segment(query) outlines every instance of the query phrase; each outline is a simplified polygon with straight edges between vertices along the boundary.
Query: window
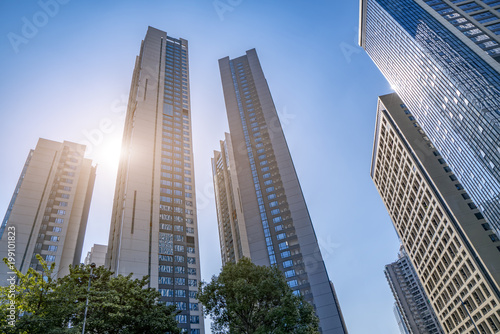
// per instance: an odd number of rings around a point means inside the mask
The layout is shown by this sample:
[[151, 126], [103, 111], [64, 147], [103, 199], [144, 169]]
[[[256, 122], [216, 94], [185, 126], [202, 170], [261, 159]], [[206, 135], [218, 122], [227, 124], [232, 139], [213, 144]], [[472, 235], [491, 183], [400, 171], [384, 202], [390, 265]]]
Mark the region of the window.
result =
[[286, 258], [291, 256], [291, 255], [290, 251], [286, 251], [281, 253], [281, 258]]
[[294, 269], [290, 270], [289, 270], [285, 272], [285, 277], [288, 278], [295, 276], [296, 274]]
[[52, 231], [58, 233], [62, 231], [62, 228], [60, 227], [53, 227]]
[[195, 311], [199, 310], [199, 307], [198, 303], [189, 303], [189, 310], [191, 310]]
[[189, 298], [192, 298], [196, 299], [197, 297], [197, 292], [195, 291], [189, 291]]
[[53, 245], [49, 245], [48, 247], [48, 251], [52, 251], [53, 252], [57, 251], [58, 247], [58, 246]]
[[297, 280], [293, 280], [286, 283], [290, 286], [288, 287], [292, 287], [291, 288], [298, 286], [298, 284]]
[[187, 252], [189, 253], [193, 253], [194, 255], [195, 251], [195, 248], [193, 247], [187, 247]]
[[170, 203], [172, 202], [172, 198], [171, 197], [161, 196], [160, 197], [160, 201]]
[[171, 231], [172, 229], [172, 225], [170, 224], [168, 224], [160, 223], [160, 229]]
[[[183, 324], [187, 323], [187, 315], [177, 315], [176, 317], [176, 321]], [[177, 293], [182, 290], [177, 290], [176, 292], [175, 290], [176, 298], [177, 296], [178, 298]]]
[[293, 266], [293, 262], [292, 260], [288, 260], [284, 262], [283, 263], [283, 268], [287, 268]]
[[175, 278], [175, 285], [186, 285], [186, 283], [185, 278]]
[[45, 257], [45, 261], [48, 262], [54, 262], [55, 260], [55, 256], [53, 255], [46, 255]]
[[62, 218], [56, 218], [55, 221], [55, 223], [60, 224], [64, 223], [64, 219]]
[[66, 213], [66, 211], [64, 210], [57, 210], [57, 215], [65, 215]]
[[268, 187], [267, 189], [266, 187], [266, 192], [271, 192], [275, 190], [274, 187]]
[[161, 272], [172, 273], [173, 271], [173, 267], [171, 266], [164, 265], [160, 265], [159, 268], [159, 272]]
[[197, 315], [191, 315], [190, 318], [190, 323], [193, 324], [199, 324], [199, 316]]
[[278, 207], [277, 209], [271, 210], [271, 214], [274, 215], [279, 214], [280, 213], [280, 209]]
[[[163, 220], [168, 221], [172, 221], [172, 215], [166, 214], [160, 214], [160, 219]], [[168, 229], [167, 227], [163, 227], [161, 228]], [[166, 224], [162, 224], [160, 226], [164, 225]], [[170, 228], [171, 230], [171, 227]]]
[[269, 205], [270, 207], [274, 207], [278, 206], [278, 202], [277, 201], [273, 201], [269, 203]]
[[491, 230], [491, 227], [488, 223], [485, 223], [481, 224], [481, 225], [485, 231]]
[[196, 275], [196, 268], [188, 268], [188, 274], [191, 275]]
[[276, 217], [273, 218], [273, 223], [277, 223], [282, 222], [282, 217], [280, 216]]
[[169, 255], [167, 255], [159, 254], [159, 259], [160, 261], [173, 262], [173, 257]]
[[290, 246], [288, 246], [288, 242], [286, 241], [279, 244], [279, 249], [282, 250], [286, 249]]
[[54, 242], [58, 242], [60, 237], [58, 236], [50, 236], [50, 241]]
[[172, 285], [173, 283], [173, 279], [170, 277], [159, 277], [159, 284], [165, 284]]
[[186, 297], [186, 290], [176, 290], [175, 292], [175, 296], [178, 297]]
[[187, 263], [192, 264], [196, 264], [196, 259], [193, 257], [188, 257], [187, 259]]
[[175, 273], [182, 274], [186, 273], [185, 272], [185, 267], [177, 266], [175, 268]]
[[161, 296], [172, 297], [173, 297], [173, 290], [171, 289], [158, 289], [161, 294]]
[[175, 257], [174, 255], [175, 262], [182, 263], [184, 263], [184, 256], [176, 255]]
[[197, 287], [198, 283], [197, 285], [197, 280], [195, 279], [189, 279], [188, 281], [188, 285], [193, 287]]
[[187, 303], [185, 302], [176, 302], [175, 304], [178, 310], [186, 310], [187, 308]]
[[286, 238], [286, 233], [281, 233], [277, 235], [277, 240], [282, 240]]

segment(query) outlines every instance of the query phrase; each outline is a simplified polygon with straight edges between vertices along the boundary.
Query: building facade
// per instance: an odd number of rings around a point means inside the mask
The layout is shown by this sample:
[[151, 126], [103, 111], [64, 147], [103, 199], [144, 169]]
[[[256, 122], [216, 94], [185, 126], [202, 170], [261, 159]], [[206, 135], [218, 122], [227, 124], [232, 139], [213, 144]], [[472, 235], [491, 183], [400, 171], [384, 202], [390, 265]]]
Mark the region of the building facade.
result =
[[243, 56], [234, 59], [224, 58], [219, 60], [220, 71], [230, 131], [221, 145], [221, 152], [215, 152], [212, 161], [222, 256], [224, 262], [235, 261], [244, 256], [249, 258], [257, 265], [276, 265], [283, 271], [289, 285], [297, 294], [301, 294], [314, 305], [323, 333], [347, 333], [320, 251], [317, 240], [274, 104], [255, 50], [251, 49]]
[[117, 274], [133, 273], [135, 278], [150, 275], [150, 285], [160, 291], [165, 302], [176, 306], [182, 312], [176, 317], [184, 333], [194, 334], [204, 333], [203, 318], [197, 298], [198, 283], [200, 279], [200, 271], [191, 127], [188, 50], [187, 40], [170, 37], [165, 32], [149, 27], [137, 58], [133, 75], [122, 144], [122, 154], [117, 178], [106, 265]]
[[[40, 138], [38, 142], [36, 148], [30, 151], [0, 229], [0, 258], [6, 258], [9, 250], [14, 250], [14, 266], [25, 274], [30, 266], [37, 270], [43, 270], [35, 256], [40, 255], [48, 264], [55, 263], [54, 273], [56, 277], [62, 277], [69, 274], [69, 265], [79, 265], [81, 257], [91, 199], [95, 180], [96, 167], [92, 167], [92, 161], [83, 157], [86, 146], [66, 141], [61, 143]], [[0, 285], [7, 285], [8, 267], [2, 264], [0, 272]]]
[[444, 334], [426, 295], [408, 256], [402, 247], [399, 254], [398, 260], [386, 266], [384, 272], [395, 299], [394, 311], [402, 334]]
[[94, 244], [89, 252], [88, 252], [84, 262], [85, 265], [89, 265], [93, 263], [98, 267], [100, 266], [104, 266], [105, 264], [105, 260], [107, 251], [107, 247], [106, 245]]
[[419, 124], [453, 170], [455, 174], [495, 231], [500, 235], [500, 60], [500, 2], [492, 0], [361, 0], [360, 43], [404, 102], [409, 107]]
[[420, 126], [411, 111], [395, 93], [379, 97], [376, 122], [374, 147], [370, 174], [381, 196], [404, 248], [444, 331], [449, 334], [497, 333], [500, 329], [500, 251], [500, 240], [460, 182], [453, 170]]

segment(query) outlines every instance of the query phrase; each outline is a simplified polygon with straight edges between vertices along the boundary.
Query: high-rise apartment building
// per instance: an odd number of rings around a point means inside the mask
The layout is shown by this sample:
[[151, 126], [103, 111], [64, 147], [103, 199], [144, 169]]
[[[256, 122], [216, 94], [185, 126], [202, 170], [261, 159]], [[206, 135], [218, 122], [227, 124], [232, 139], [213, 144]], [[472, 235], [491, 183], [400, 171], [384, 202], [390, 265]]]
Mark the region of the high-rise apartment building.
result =
[[398, 260], [386, 266], [384, 271], [390, 287], [395, 299], [395, 314], [397, 317], [399, 327], [402, 334], [444, 334], [433, 310], [423, 289], [423, 287], [408, 256], [403, 247], [400, 251]]
[[297, 294], [301, 294], [314, 305], [323, 333], [347, 333], [320, 251], [317, 240], [299, 183], [272, 98], [255, 50], [251, 49], [243, 56], [234, 59], [224, 58], [219, 60], [220, 69], [230, 132], [225, 141], [221, 143], [221, 152], [216, 152], [212, 161], [222, 256], [223, 262], [236, 261], [242, 257], [248, 257], [257, 265], [276, 265], [283, 271], [289, 285]]
[[[61, 143], [44, 139], [39, 139], [36, 148], [30, 151], [26, 161], [0, 229], [0, 259], [6, 258], [9, 250], [14, 251], [14, 264], [21, 272], [26, 273], [29, 267], [42, 270], [35, 255], [39, 254], [48, 264], [55, 263], [54, 272], [57, 278], [69, 274], [69, 266], [80, 264], [81, 255], [96, 172], [91, 160], [84, 158], [85, 146], [65, 141]], [[8, 284], [6, 279], [9, 268], [2, 263], [0, 273], [0, 284], [4, 285]]]
[[198, 283], [200, 279], [200, 271], [192, 145], [188, 53], [188, 44], [187, 40], [170, 37], [165, 32], [149, 27], [137, 58], [133, 75], [122, 144], [122, 155], [118, 172], [106, 263], [109, 268], [117, 274], [133, 273], [135, 278], [150, 275], [150, 285], [160, 291], [165, 302], [176, 306], [182, 312], [176, 317], [184, 332], [192, 334], [204, 333], [203, 318], [197, 298]]
[[412, 112], [395, 93], [379, 97], [371, 170], [370, 174], [383, 200], [400, 239], [444, 331], [448, 334], [458, 334], [497, 333], [500, 329], [500, 240], [457, 178], [456, 174], [416, 120]]
[[104, 266], [105, 264], [105, 260], [107, 251], [107, 247], [106, 245], [94, 244], [89, 252], [88, 252], [86, 257], [84, 261], [84, 264], [89, 265], [93, 263], [98, 267], [100, 266]]
[[500, 37], [500, 2], [496, 0], [361, 0], [360, 43], [404, 102], [409, 107], [419, 124], [453, 170], [463, 186], [499, 235], [500, 229]]

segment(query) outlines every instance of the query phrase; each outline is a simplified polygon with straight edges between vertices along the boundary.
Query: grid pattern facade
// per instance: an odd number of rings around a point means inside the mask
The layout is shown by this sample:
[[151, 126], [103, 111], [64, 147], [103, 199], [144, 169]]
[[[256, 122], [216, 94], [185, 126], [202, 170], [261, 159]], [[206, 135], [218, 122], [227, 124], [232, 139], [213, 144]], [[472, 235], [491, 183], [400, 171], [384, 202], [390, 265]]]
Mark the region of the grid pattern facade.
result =
[[429, 7], [444, 18], [479, 47], [498, 62], [500, 62], [500, 46], [499, 42], [500, 30], [500, 0], [423, 0]]
[[2, 228], [5, 232], [0, 238], [0, 256], [6, 257], [7, 244], [9, 235], [14, 231], [16, 236], [16, 267], [25, 273], [29, 267], [42, 271], [42, 267], [35, 256], [40, 255], [49, 264], [54, 263], [56, 276], [61, 277], [69, 273], [69, 265], [78, 265], [80, 261], [95, 177], [96, 168], [91, 166], [91, 160], [83, 158], [85, 146], [69, 142], [62, 143], [40, 139], [35, 150], [31, 150], [23, 170], [5, 217]]
[[[362, 0], [362, 23], [361, 44], [405, 103], [412, 111], [415, 117], [475, 202], [498, 233], [500, 229], [500, 205], [499, 201], [500, 187], [500, 66], [479, 44], [471, 42], [466, 34], [474, 29], [491, 39], [492, 43], [497, 43], [495, 31], [474, 19], [462, 9], [456, 8], [460, 3], [452, 1], [453, 11], [443, 12], [451, 3], [435, 4], [434, 10], [420, 0]], [[455, 13], [471, 21], [471, 30], [454, 25], [453, 18], [440, 16]], [[495, 9], [488, 7], [490, 12]]]
[[[238, 232], [243, 240], [234, 240], [232, 245], [241, 243], [249, 247], [243, 249], [242, 254], [258, 265], [276, 265], [284, 274], [288, 284], [296, 294], [300, 294], [315, 307], [323, 333], [347, 333], [330, 284], [310, 219], [273, 102], [255, 50], [249, 50], [246, 55], [234, 59], [224, 58], [219, 61], [230, 130], [230, 141], [232, 149], [225, 163], [229, 162], [229, 166], [219, 165], [219, 161], [225, 158], [217, 151], [213, 160], [214, 185], [220, 191], [217, 200], [219, 231], [225, 233], [228, 229], [223, 227], [227, 222], [227, 204], [237, 201], [241, 206], [241, 213], [236, 210], [237, 224], [241, 227]], [[226, 178], [230, 175], [232, 179], [233, 191], [222, 196], [222, 175]], [[221, 245], [227, 245], [226, 234], [220, 233]], [[224, 174], [223, 168], [232, 172]], [[242, 229], [246, 235], [241, 236]], [[230, 254], [225, 258], [230, 259]]]
[[284, 272], [289, 286], [298, 293], [302, 293], [306, 299], [311, 300], [309, 285], [303, 259], [290, 212], [272, 145], [269, 139], [270, 134], [258, 98], [251, 71], [246, 56], [230, 60], [230, 65], [233, 82], [235, 88], [241, 122], [256, 196], [259, 207], [260, 218], [265, 238], [266, 246], [270, 265], [278, 265]]
[[386, 266], [385, 270], [385, 274], [395, 298], [395, 313], [398, 318], [398, 322], [403, 333], [410, 334], [444, 334], [434, 312], [428, 301], [422, 286], [412, 265], [408, 257], [402, 248], [398, 260]]
[[157, 288], [166, 304], [176, 306], [179, 313], [176, 318], [183, 333], [196, 334], [204, 333], [202, 311], [197, 299], [197, 293], [200, 274], [192, 145], [188, 53], [188, 42], [183, 39], [172, 38], [162, 31], [149, 27], [134, 72], [123, 141], [124, 155], [120, 164], [107, 260], [108, 265], [119, 274], [133, 273], [138, 276], [149, 275], [151, 279], [151, 286]]
[[380, 98], [379, 103], [371, 175], [389, 213], [397, 232], [423, 286], [426, 294], [445, 332], [452, 334], [496, 333], [500, 331], [500, 295], [498, 287], [499, 277], [498, 265], [500, 242], [457, 179], [410, 112], [394, 93]]
[[[240, 230], [245, 228], [239, 222], [241, 209], [236, 207], [234, 188], [233, 182], [235, 182], [231, 176], [231, 166], [235, 162], [231, 162], [229, 157], [231, 146], [230, 137], [227, 133], [225, 141], [221, 141], [221, 151], [215, 151], [212, 161], [212, 166], [215, 194], [217, 206], [218, 227], [219, 229], [221, 256], [223, 265], [229, 262], [235, 263], [244, 256], [242, 241]], [[245, 255], [249, 257], [248, 250]]]

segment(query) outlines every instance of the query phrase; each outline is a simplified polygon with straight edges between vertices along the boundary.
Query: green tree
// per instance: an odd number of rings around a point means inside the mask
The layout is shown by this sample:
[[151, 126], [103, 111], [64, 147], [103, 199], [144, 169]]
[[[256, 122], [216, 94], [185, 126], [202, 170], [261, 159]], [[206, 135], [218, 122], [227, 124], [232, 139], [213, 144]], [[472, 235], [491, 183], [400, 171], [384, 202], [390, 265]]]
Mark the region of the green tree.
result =
[[205, 313], [213, 319], [212, 330], [216, 333], [247, 334], [318, 334], [318, 320], [311, 305], [300, 296], [296, 296], [287, 284], [284, 276], [277, 267], [258, 266], [254, 264], [247, 258], [243, 258], [236, 264], [230, 263], [224, 266], [219, 276], [213, 276], [210, 283], [200, 283], [199, 301], [203, 304]]
[[[56, 280], [52, 279], [52, 271], [55, 266], [48, 267], [41, 257], [38, 258], [43, 268], [42, 273], [30, 268], [25, 275], [16, 270], [18, 281], [16, 288], [15, 302], [17, 317], [15, 328], [8, 324], [9, 288], [0, 288], [0, 332], [5, 333], [53, 334], [66, 333], [81, 333], [89, 278], [91, 270], [90, 266], [86, 265], [72, 266], [68, 275]], [[119, 275], [115, 277], [113, 273], [103, 267], [94, 268], [91, 280], [92, 284], [89, 293], [89, 304], [86, 325], [86, 333], [112, 334], [153, 333], [180, 333], [175, 318], [176, 312], [174, 306], [167, 306], [160, 302], [160, 293], [152, 288], [147, 288], [150, 278], [132, 279], [131, 274], [127, 276]]]

